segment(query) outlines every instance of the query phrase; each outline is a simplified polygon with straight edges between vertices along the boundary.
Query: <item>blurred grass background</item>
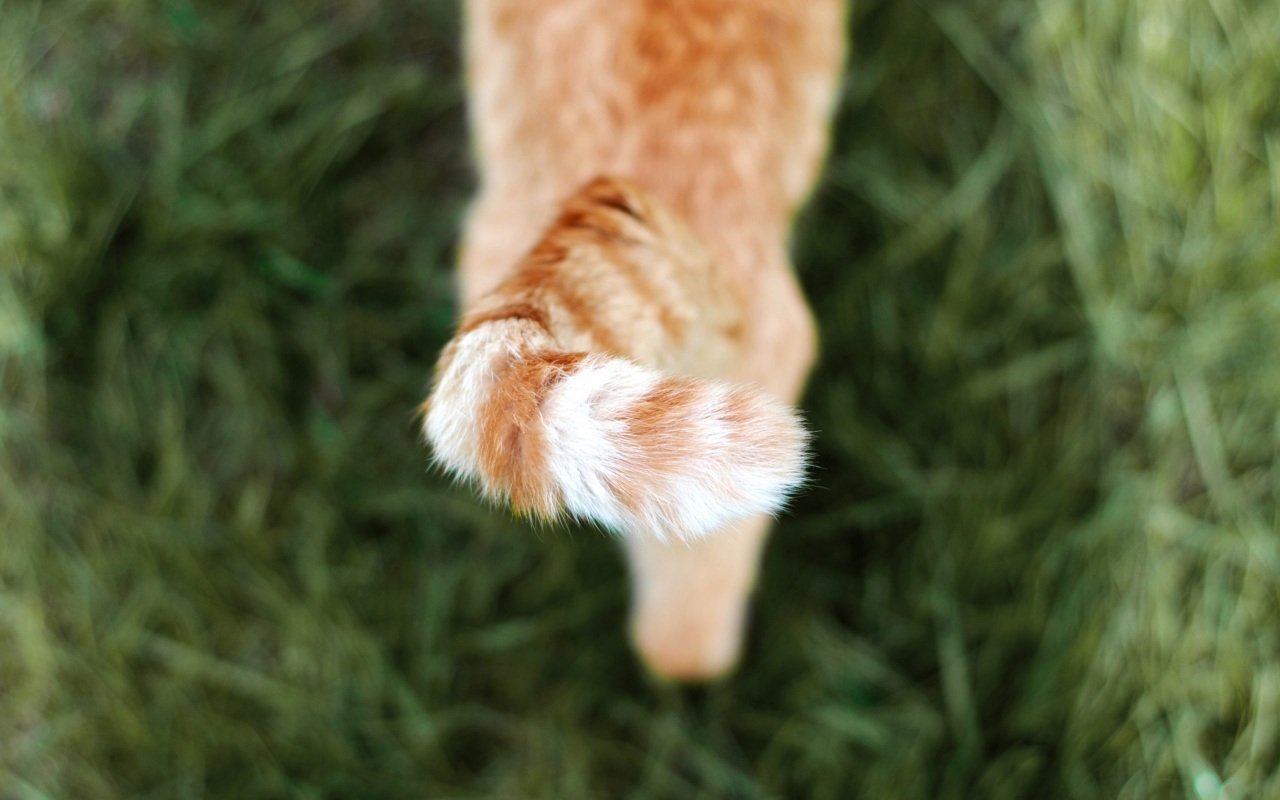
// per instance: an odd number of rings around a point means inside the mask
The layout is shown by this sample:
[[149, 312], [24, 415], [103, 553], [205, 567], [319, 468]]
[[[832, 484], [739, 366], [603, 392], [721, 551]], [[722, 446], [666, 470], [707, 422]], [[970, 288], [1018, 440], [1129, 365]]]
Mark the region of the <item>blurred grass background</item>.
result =
[[797, 228], [797, 263], [823, 325], [824, 356], [805, 403], [819, 436], [815, 486], [782, 522], [768, 554], [750, 650], [738, 676], [707, 690], [648, 683], [625, 644], [626, 577], [612, 541], [590, 530], [530, 530], [431, 474], [411, 417], [454, 316], [450, 271], [458, 224], [473, 183], [467, 159], [457, 3], [294, 0], [258, 3], [0, 0], [0, 798], [383, 797], [1280, 798], [1280, 74], [1280, 3], [1246, 0], [974, 0], [958, 3], [859, 0], [849, 20], [854, 48], [827, 176]]

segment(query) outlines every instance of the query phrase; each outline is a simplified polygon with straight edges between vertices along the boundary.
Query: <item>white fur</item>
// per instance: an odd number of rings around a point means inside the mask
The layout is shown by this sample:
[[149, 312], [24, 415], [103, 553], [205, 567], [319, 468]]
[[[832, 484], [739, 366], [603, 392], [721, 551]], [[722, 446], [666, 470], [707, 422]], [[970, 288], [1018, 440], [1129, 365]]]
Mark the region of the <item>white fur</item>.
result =
[[[568, 510], [619, 531], [695, 538], [712, 533], [731, 520], [759, 513], [775, 513], [802, 479], [806, 435], [792, 411], [758, 393], [750, 393], [752, 430], [731, 435], [722, 410], [730, 394], [744, 390], [707, 382], [690, 382], [698, 394], [687, 418], [694, 430], [678, 432], [689, 442], [640, 441], [628, 435], [625, 417], [663, 378], [662, 374], [623, 360], [594, 357], [583, 363], [577, 372], [556, 385], [544, 407], [552, 468]], [[644, 452], [691, 444], [697, 455], [673, 462], [671, 470], [636, 475], [648, 460]], [[609, 487], [610, 479], [641, 485], [645, 490], [638, 509], [627, 508]], [[760, 441], [764, 437], [778, 437], [782, 441]]]
[[[567, 511], [622, 533], [692, 539], [711, 534], [734, 519], [778, 511], [802, 481], [807, 435], [793, 411], [765, 394], [717, 383], [687, 381], [697, 394], [687, 417], [693, 429], [673, 432], [682, 442], [661, 435], [655, 440], [638, 441], [628, 430], [629, 412], [665, 378], [658, 372], [621, 359], [591, 356], [552, 388], [541, 407], [553, 493]], [[504, 321], [484, 325], [456, 340], [454, 354], [431, 399], [424, 430], [440, 462], [459, 475], [480, 478], [475, 448], [480, 434], [474, 414], [497, 380], [494, 365], [518, 353], [516, 336], [549, 336], [529, 326], [517, 333]], [[747, 430], [731, 431], [723, 410], [731, 397], [748, 398]], [[664, 460], [671, 469], [638, 475], [654, 451], [682, 453], [686, 458]], [[637, 509], [629, 508], [610, 486], [623, 483], [643, 488]]]
[[424, 422], [424, 434], [431, 444], [437, 460], [453, 473], [466, 478], [480, 480], [480, 472], [477, 449], [480, 438], [479, 421], [475, 413], [489, 395], [497, 379], [497, 368], [521, 354], [522, 346], [550, 346], [550, 337], [540, 330], [523, 321], [497, 321], [477, 328], [454, 340], [451, 346], [453, 354], [444, 372], [438, 377]]

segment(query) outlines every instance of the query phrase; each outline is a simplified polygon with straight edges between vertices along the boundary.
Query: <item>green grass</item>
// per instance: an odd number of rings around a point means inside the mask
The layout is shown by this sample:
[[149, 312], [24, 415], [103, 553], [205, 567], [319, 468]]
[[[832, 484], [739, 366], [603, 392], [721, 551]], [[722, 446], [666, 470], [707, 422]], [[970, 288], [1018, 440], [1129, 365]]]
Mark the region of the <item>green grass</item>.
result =
[[796, 262], [822, 322], [824, 355], [805, 404], [819, 435], [814, 487], [782, 522], [769, 551], [751, 643], [741, 673], [710, 690], [652, 685], [625, 644], [626, 574], [611, 540], [587, 529], [529, 529], [431, 473], [412, 418], [454, 314], [450, 265], [469, 190], [457, 4], [295, 0], [255, 3], [0, 0], [0, 798], [386, 797], [1255, 798], [1280, 795], [1280, 5], [1242, 0], [859, 1], [851, 18], [852, 56], [827, 177], [797, 227]]

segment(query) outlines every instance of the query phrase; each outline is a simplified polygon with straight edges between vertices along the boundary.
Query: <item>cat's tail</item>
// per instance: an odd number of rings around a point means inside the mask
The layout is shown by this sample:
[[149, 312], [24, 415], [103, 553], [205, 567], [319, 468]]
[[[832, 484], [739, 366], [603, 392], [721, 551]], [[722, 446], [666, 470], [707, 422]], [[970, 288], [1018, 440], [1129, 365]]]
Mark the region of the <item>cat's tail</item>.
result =
[[439, 461], [452, 472], [476, 480], [487, 495], [518, 510], [552, 518], [565, 511], [621, 532], [690, 538], [709, 534], [730, 520], [758, 513], [775, 513], [802, 481], [807, 434], [793, 411], [761, 392], [714, 382], [668, 376], [621, 358], [557, 351], [534, 319], [515, 316], [485, 323], [456, 337], [442, 363], [426, 413], [425, 432]]
[[[668, 375], [628, 358], [594, 352], [572, 352], [552, 330], [552, 320], [562, 315], [545, 292], [507, 293], [505, 300], [466, 318], [439, 361], [432, 395], [425, 405], [425, 433], [439, 462], [453, 473], [476, 482], [488, 497], [547, 519], [568, 512], [625, 534], [695, 538], [709, 534], [731, 520], [761, 513], [776, 513], [802, 481], [808, 436], [795, 411], [763, 392], [720, 382]], [[590, 236], [601, 237], [607, 218], [591, 218]], [[582, 254], [585, 249], [560, 240], [561, 251]], [[627, 231], [627, 243], [641, 241], [642, 230]], [[635, 197], [630, 197], [629, 217], [636, 220]], [[590, 274], [599, 275], [608, 267], [595, 266]], [[602, 213], [614, 213], [608, 203]]]

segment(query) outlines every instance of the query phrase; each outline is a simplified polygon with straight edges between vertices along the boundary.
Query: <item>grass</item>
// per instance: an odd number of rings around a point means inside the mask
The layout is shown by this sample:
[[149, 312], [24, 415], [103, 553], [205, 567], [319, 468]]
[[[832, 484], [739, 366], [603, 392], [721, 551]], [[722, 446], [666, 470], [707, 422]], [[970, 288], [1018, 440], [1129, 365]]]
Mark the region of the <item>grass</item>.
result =
[[797, 225], [796, 262], [822, 322], [824, 356], [805, 403], [819, 436], [815, 487], [781, 524], [769, 552], [750, 649], [740, 674], [713, 689], [677, 689], [647, 682], [625, 644], [626, 577], [612, 541], [590, 530], [531, 530], [430, 473], [411, 418], [454, 316], [450, 271], [458, 224], [470, 192], [456, 4], [298, 0], [246, 4], [0, 0], [0, 797], [529, 797], [1244, 798], [1280, 796], [1280, 59], [1280, 5], [1242, 0], [978, 0], [966, 3], [859, 1], [850, 19], [853, 54], [826, 179]]

